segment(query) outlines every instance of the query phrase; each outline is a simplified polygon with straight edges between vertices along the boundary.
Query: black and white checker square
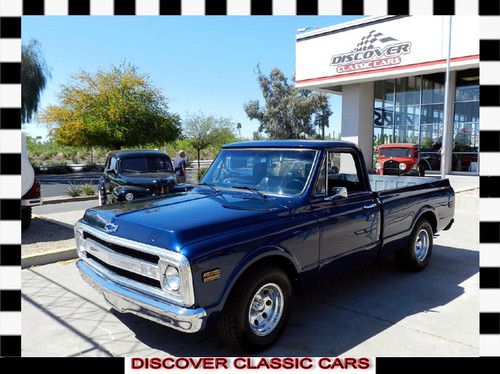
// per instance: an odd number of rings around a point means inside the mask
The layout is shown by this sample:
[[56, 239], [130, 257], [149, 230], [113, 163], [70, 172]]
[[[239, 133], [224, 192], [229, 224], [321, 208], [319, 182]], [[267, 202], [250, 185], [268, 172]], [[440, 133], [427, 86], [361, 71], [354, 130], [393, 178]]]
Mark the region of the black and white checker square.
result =
[[[21, 31], [21, 16], [41, 15], [210, 15], [215, 14], [226, 15], [388, 15], [430, 15], [434, 14], [481, 15], [480, 27], [481, 47], [481, 147], [481, 231], [481, 289], [481, 355], [500, 355], [500, 289], [497, 282], [500, 266], [500, 148], [500, 82], [498, 78], [500, 69], [500, 0], [494, 0], [155, 0], [0, 0], [0, 209], [2, 213], [0, 217], [0, 356], [20, 355], [21, 340], [20, 311], [20, 260], [21, 226], [16, 213], [11, 211], [20, 203], [20, 170], [17, 166], [20, 158], [20, 101], [21, 89], [17, 76], [20, 67]], [[355, 49], [368, 50], [383, 39], [376, 32], [364, 37]]]

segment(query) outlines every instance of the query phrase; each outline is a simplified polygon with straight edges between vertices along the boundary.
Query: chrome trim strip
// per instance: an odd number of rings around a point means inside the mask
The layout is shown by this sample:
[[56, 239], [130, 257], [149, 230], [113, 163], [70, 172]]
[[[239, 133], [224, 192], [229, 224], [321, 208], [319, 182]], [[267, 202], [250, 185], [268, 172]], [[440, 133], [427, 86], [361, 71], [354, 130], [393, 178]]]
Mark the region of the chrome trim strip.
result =
[[192, 333], [199, 331], [203, 328], [206, 320], [206, 311], [202, 308], [191, 309], [179, 307], [156, 299], [114, 283], [98, 274], [95, 270], [83, 261], [79, 260], [76, 265], [79, 270], [81, 277], [92, 287], [102, 294], [104, 298], [113, 308], [122, 313], [131, 313], [169, 327], [179, 330], [183, 332]]
[[42, 199], [40, 198], [36, 198], [32, 199], [22, 199], [21, 201], [21, 205], [22, 207], [33, 206], [38, 206], [42, 205]]
[[134, 258], [126, 255], [120, 254], [111, 250], [107, 247], [91, 239], [85, 239], [84, 241], [88, 243], [85, 250], [107, 264], [144, 276], [161, 281], [161, 278], [159, 272], [159, 267], [154, 265], [151, 263]]
[[[164, 288], [160, 289], [117, 275], [96, 262], [89, 259], [77, 248], [77, 252], [82, 260], [89, 264], [107, 277], [126, 286], [132, 287], [147, 294], [151, 294], [179, 305], [190, 307], [194, 304], [194, 289], [191, 268], [188, 260], [182, 253], [174, 252], [170, 250], [134, 241], [109, 234], [88, 225], [78, 220], [75, 225], [75, 232], [82, 234], [86, 232], [97, 237], [106, 242], [111, 243], [133, 249], [143, 252], [159, 256], [158, 271], [158, 278], [162, 277], [161, 266], [172, 265], [178, 269], [181, 280], [180, 290], [176, 292]], [[89, 239], [81, 239], [88, 243]], [[162, 280], [158, 280], [163, 284]]]

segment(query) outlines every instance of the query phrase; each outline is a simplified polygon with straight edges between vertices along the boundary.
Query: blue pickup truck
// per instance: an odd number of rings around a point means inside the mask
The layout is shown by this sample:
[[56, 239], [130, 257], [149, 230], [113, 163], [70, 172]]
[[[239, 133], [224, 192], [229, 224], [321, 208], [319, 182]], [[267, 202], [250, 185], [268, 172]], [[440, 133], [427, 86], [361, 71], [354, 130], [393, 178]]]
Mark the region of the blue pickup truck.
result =
[[74, 227], [79, 258], [77, 265], [82, 277], [92, 286], [118, 311], [132, 313], [184, 332], [197, 332], [215, 323], [221, 335], [228, 343], [246, 350], [258, 351], [274, 343], [283, 332], [291, 312], [293, 295], [298, 289], [356, 267], [373, 263], [382, 257], [392, 254], [403, 268], [410, 271], [420, 271], [426, 267], [431, 258], [434, 234], [452, 227], [454, 211], [454, 192], [448, 180], [428, 177], [379, 176], [368, 174], [361, 151], [352, 143], [336, 141], [289, 141], [245, 142], [225, 145], [199, 184], [192, 189], [163, 197], [108, 205], [87, 210], [84, 216]]

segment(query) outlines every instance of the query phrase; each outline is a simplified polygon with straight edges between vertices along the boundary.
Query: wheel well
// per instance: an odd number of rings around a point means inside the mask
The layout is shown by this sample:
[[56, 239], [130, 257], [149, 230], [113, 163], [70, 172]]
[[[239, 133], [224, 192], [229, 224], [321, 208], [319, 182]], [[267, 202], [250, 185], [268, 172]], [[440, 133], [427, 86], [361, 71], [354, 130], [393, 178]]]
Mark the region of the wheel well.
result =
[[419, 221], [423, 220], [427, 220], [431, 225], [434, 234], [435, 233], [437, 232], [437, 220], [435, 215], [433, 212], [427, 211], [429, 212], [426, 212], [419, 217]]
[[297, 271], [294, 265], [290, 260], [283, 256], [277, 255], [272, 255], [260, 259], [255, 262], [246, 269], [239, 275], [237, 280], [235, 284], [240, 281], [243, 277], [257, 267], [268, 266], [275, 266], [283, 270], [288, 276], [293, 284], [294, 288], [298, 285]]

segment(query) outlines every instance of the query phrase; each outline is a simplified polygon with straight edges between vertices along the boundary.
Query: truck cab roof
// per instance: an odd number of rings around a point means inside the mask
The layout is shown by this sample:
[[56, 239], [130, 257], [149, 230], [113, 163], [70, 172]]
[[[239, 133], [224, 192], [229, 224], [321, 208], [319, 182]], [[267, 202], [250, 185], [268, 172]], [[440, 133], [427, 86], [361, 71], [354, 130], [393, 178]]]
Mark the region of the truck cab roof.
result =
[[322, 140], [266, 140], [262, 141], [251, 141], [232, 143], [228, 144], [223, 147], [224, 149], [229, 148], [300, 148], [317, 149], [340, 148], [348, 148], [357, 149], [357, 146], [353, 143], [344, 141]]
[[390, 143], [388, 144], [383, 144], [379, 145], [379, 148], [415, 148], [419, 146], [417, 144], [409, 143]]
[[148, 155], [152, 155], [169, 156], [165, 154], [167, 153], [157, 150], [121, 150], [117, 151], [113, 151], [108, 154], [109, 157], [124, 158], [133, 156]]

